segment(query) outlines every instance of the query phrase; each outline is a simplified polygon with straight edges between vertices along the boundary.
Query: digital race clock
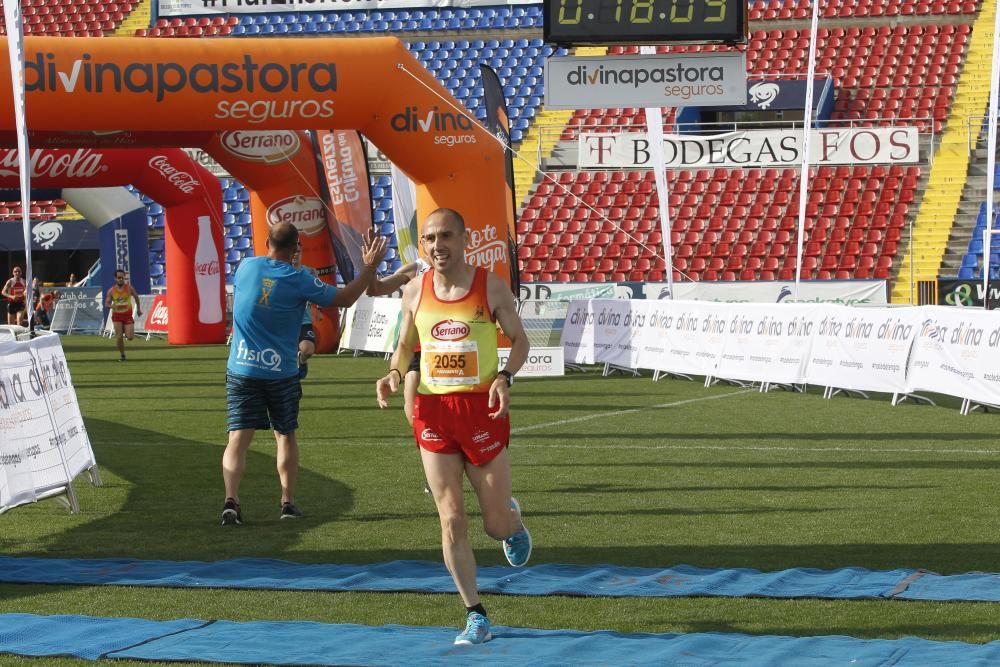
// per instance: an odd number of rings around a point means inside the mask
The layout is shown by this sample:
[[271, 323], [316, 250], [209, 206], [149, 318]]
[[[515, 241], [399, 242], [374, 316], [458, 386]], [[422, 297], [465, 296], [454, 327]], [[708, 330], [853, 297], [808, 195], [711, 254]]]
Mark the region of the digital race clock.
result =
[[544, 33], [546, 41], [558, 44], [577, 44], [699, 42], [745, 43], [747, 38], [747, 0], [544, 0]]

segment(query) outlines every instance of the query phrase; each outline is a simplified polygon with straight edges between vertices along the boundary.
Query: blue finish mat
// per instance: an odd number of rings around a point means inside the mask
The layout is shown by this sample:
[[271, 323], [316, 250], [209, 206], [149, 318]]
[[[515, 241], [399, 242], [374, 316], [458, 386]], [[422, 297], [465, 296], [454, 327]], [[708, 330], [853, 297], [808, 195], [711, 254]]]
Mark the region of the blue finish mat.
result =
[[892, 665], [995, 665], [1000, 663], [1000, 641], [983, 645], [932, 641], [911, 637], [895, 640], [862, 640], [844, 636], [794, 637], [707, 633], [683, 634], [627, 634], [605, 631], [587, 633], [579, 631], [494, 627], [495, 640], [480, 646], [455, 647], [452, 643], [456, 628], [340, 625], [290, 621], [243, 622], [186, 620], [159, 622], [140, 619], [0, 614], [0, 652], [26, 656], [73, 656], [89, 659], [118, 659], [294, 665], [443, 665], [476, 663], [606, 665], [610, 664], [710, 666], [729, 665], [850, 665], [857, 667]]
[[[478, 568], [479, 591], [513, 595], [559, 595], [605, 597], [754, 597], [777, 598], [947, 600], [959, 601], [1000, 601], [1000, 575], [985, 573], [942, 575], [911, 569], [872, 571], [861, 568], [845, 568], [832, 571], [800, 568], [771, 572], [743, 569], [714, 570], [682, 565], [663, 569], [593, 565], [546, 564], [519, 569], [495, 566]], [[119, 559], [76, 560], [0, 557], [0, 583], [115, 585], [193, 588], [444, 593], [457, 592], [444, 564], [420, 561], [398, 561], [365, 565], [305, 564], [265, 559], [240, 559], [214, 562]]]

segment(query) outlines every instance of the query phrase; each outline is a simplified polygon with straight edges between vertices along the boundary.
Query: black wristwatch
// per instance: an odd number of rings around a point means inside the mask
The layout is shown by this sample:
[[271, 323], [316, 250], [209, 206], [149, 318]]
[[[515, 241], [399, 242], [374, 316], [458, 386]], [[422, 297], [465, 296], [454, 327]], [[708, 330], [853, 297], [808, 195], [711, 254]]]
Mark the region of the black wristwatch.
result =
[[503, 376], [506, 380], [508, 387], [512, 386], [514, 382], [514, 374], [506, 370], [501, 370], [498, 372], [498, 376]]

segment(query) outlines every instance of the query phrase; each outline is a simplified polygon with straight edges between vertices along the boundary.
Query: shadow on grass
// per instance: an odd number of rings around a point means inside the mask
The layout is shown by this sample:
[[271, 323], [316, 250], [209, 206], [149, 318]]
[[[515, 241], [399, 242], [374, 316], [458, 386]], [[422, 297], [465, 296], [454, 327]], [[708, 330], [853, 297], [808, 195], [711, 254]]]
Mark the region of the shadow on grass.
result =
[[[87, 523], [79, 522], [47, 544], [42, 556], [84, 558], [130, 557], [147, 559], [212, 560], [246, 557], [278, 557], [298, 543], [302, 533], [337, 519], [353, 505], [353, 492], [341, 482], [309, 471], [307, 456], [299, 473], [297, 497], [308, 517], [298, 520], [280, 520], [280, 488], [275, 466], [273, 435], [269, 432], [259, 432], [247, 457], [247, 466], [240, 493], [245, 524], [238, 527], [222, 527], [220, 518], [224, 496], [221, 470], [222, 444], [212, 445], [98, 419], [87, 419], [87, 427], [107, 488], [93, 491], [77, 480], [85, 518], [111, 489], [128, 489], [121, 506]], [[101, 447], [101, 442], [135, 442], [137, 446], [120, 445]], [[158, 447], [142, 447], [143, 441], [156, 440]], [[109, 472], [124, 481], [115, 481]]]

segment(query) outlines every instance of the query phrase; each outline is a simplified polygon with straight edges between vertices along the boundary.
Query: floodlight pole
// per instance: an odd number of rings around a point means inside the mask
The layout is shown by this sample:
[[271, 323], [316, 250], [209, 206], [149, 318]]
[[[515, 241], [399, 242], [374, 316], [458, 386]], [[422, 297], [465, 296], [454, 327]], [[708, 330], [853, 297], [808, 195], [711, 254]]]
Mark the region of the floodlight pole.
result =
[[1000, 11], [996, 11], [990, 85], [990, 100], [988, 111], [987, 182], [986, 211], [986, 233], [984, 233], [983, 254], [983, 308], [989, 310], [989, 292], [991, 245], [993, 222], [994, 201], [993, 192], [995, 177], [997, 138], [998, 93], [998, 77], [1000, 73]]
[[817, 39], [820, 1], [813, 0], [810, 33], [810, 42], [808, 54], [808, 64], [806, 86], [800, 183], [799, 188], [799, 203], [797, 244], [794, 288], [795, 298], [799, 299], [799, 290], [801, 278], [805, 229], [805, 223], [810, 155], [810, 146], [814, 91], [814, 80], [816, 65]]

